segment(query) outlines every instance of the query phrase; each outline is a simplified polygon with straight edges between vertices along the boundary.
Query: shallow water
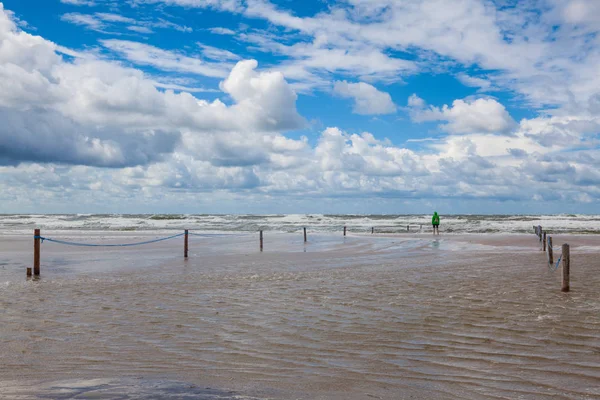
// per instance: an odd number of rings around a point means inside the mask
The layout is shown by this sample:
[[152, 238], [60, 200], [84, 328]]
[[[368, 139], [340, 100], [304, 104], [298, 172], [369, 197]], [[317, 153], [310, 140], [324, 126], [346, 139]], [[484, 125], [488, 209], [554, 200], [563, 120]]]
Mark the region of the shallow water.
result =
[[[102, 396], [68, 381], [103, 378], [105, 394], [121, 390], [142, 398], [154, 388], [165, 397], [202, 396], [193, 390], [210, 386], [218, 396], [250, 396], [260, 398], [409, 398], [531, 399], [600, 398], [600, 272], [593, 253], [572, 253], [572, 292], [560, 293], [560, 272], [548, 269], [533, 235], [502, 246], [430, 238], [311, 235], [306, 246], [298, 235], [265, 235], [265, 253], [258, 252], [256, 235], [191, 239], [189, 260], [183, 261], [181, 242], [166, 242], [142, 248], [100, 250], [43, 243], [41, 280], [25, 280], [23, 268], [31, 262], [30, 238], [4, 239], [0, 256], [0, 393], [9, 396], [48, 395], [60, 392], [78, 390]], [[159, 387], [179, 388], [172, 393]], [[196, 385], [186, 392], [185, 385]]]

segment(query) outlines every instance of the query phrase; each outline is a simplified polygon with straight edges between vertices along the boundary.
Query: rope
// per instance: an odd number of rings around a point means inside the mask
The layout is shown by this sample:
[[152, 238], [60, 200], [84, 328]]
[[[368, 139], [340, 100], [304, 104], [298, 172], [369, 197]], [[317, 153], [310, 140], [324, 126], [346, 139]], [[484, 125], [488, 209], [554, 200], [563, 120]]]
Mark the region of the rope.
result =
[[[562, 254], [561, 254], [558, 259], [556, 263], [556, 266], [552, 269], [555, 271], [557, 270], [561, 260], [562, 256]], [[548, 239], [547, 242], [548, 249], [553, 251], [553, 246], [550, 245], [550, 241]], [[552, 268], [552, 265], [549, 261], [548, 263], [551, 268]]]
[[[554, 266], [553, 270], [555, 271], [557, 270], [561, 260], [562, 256], [562, 254], [561, 254], [558, 259], [555, 266]], [[552, 267], [552, 266], [549, 262], [551, 269]]]
[[[560, 254], [555, 266], [553, 267], [549, 260], [548, 263], [549, 267], [555, 271], [557, 270], [559, 265], [562, 258], [562, 254]], [[548, 250], [552, 250], [553, 252], [553, 247], [550, 243], [550, 237], [547, 237], [547, 246]]]
[[42, 243], [45, 241], [74, 246], [93, 247], [124, 247], [142, 245], [158, 242], [171, 239], [185, 235], [182, 233], [175, 235], [163, 238], [141, 242], [121, 244], [92, 244], [86, 243], [72, 242], [39, 236], [34, 236], [35, 239], [41, 239]]
[[189, 231], [189, 235], [193, 236], [206, 237], [216, 237], [225, 236], [229, 237], [246, 236], [252, 235], [254, 233], [236, 234], [201, 234], [190, 232]]

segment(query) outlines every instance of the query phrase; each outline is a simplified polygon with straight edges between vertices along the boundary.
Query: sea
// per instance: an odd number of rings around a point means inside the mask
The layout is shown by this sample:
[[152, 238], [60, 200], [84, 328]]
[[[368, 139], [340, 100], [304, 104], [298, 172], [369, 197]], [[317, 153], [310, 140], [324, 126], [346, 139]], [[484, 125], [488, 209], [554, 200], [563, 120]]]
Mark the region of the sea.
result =
[[[324, 233], [339, 232], [345, 225], [350, 233], [381, 233], [426, 232], [431, 230], [431, 215], [415, 214], [382, 215], [374, 214], [367, 215], [287, 214], [254, 215], [242, 214], [56, 214], [0, 214], [0, 235], [30, 234], [32, 229], [39, 228], [48, 231], [78, 230], [91, 231], [146, 231], [167, 232], [187, 229], [202, 232], [255, 232], [259, 230], [281, 232], [298, 232], [306, 228], [310, 231]], [[548, 233], [561, 234], [600, 234], [600, 215], [565, 214], [553, 215], [441, 215], [441, 231], [447, 234], [516, 234], [531, 233], [534, 226], [541, 225]]]

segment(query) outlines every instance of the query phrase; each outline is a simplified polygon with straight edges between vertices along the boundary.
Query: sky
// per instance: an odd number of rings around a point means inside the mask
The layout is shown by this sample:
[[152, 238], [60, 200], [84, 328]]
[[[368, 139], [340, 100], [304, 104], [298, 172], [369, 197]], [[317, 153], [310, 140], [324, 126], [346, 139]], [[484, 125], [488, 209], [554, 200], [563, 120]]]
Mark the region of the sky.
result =
[[497, 214], [600, 213], [600, 2], [591, 0], [0, 0], [0, 213], [384, 213]]

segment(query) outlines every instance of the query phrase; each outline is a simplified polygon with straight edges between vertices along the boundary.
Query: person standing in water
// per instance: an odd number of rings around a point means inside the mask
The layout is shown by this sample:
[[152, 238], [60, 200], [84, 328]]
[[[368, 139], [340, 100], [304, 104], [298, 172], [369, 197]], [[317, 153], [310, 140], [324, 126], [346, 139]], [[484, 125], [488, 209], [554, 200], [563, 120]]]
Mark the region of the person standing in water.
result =
[[438, 236], [439, 234], [439, 228], [440, 218], [437, 212], [438, 211], [435, 211], [433, 217], [432, 216], [433, 234], [435, 235], [437, 231]]

